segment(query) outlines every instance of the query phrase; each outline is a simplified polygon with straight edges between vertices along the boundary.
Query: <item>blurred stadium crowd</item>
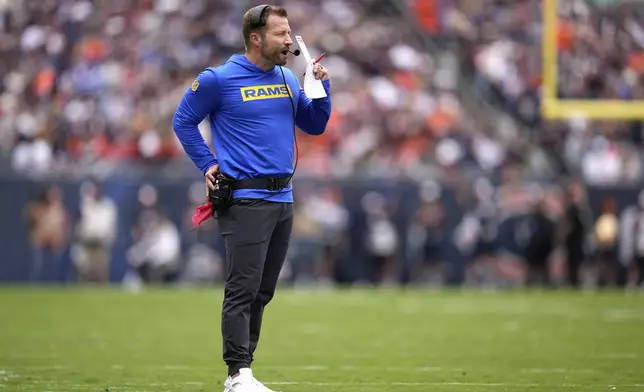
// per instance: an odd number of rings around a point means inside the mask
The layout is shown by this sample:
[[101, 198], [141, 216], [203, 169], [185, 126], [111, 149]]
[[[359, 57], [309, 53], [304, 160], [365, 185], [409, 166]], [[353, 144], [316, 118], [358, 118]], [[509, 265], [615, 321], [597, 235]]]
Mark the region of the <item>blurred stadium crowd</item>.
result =
[[[476, 73], [476, 87], [486, 98], [500, 106], [535, 132], [535, 138], [544, 148], [563, 158], [569, 168], [581, 172], [588, 184], [609, 185], [639, 182], [642, 177], [642, 122], [613, 121], [591, 122], [581, 116], [567, 121], [543, 121], [538, 110], [541, 84], [543, 17], [540, 0], [508, 2], [495, 0], [479, 1], [449, 1], [441, 15], [445, 23], [436, 28], [429, 22], [424, 27], [430, 31], [455, 37], [464, 49], [462, 58]], [[557, 72], [558, 96], [563, 99], [609, 99], [638, 100], [644, 98], [644, 24], [642, 16], [644, 9], [639, 2], [609, 0], [572, 0], [559, 2], [559, 22], [557, 34], [558, 67]]]
[[[617, 121], [595, 122], [582, 118], [548, 122], [540, 117], [542, 10], [540, 0], [324, 0], [318, 1], [284, 0], [293, 33], [303, 36], [313, 56], [326, 51], [325, 66], [331, 71], [334, 112], [324, 136], [298, 135], [300, 150], [298, 175], [327, 185], [298, 187], [299, 199], [293, 245], [284, 278], [299, 281], [445, 281], [460, 284], [466, 281], [533, 282], [536, 273], [546, 280], [579, 284], [578, 268], [585, 260], [596, 260], [588, 270], [594, 282], [625, 285], [631, 265], [635, 282], [641, 284], [644, 256], [644, 198], [638, 204], [636, 191], [599, 198], [592, 209], [586, 187], [637, 186], [642, 180], [642, 125], [638, 122]], [[48, 183], [140, 170], [195, 174], [173, 132], [170, 121], [180, 97], [200, 70], [220, 63], [243, 48], [239, 24], [244, 11], [258, 1], [228, 0], [0, 0], [0, 157], [3, 170]], [[188, 230], [189, 215], [202, 200], [202, 184], [195, 177], [196, 185], [184, 187], [184, 205], [172, 201], [162, 207], [163, 185], [141, 184], [130, 200], [118, 200], [89, 181], [76, 189], [52, 185], [26, 207], [33, 255], [29, 272], [34, 281], [41, 275], [68, 280], [70, 270], [79, 280], [109, 280], [113, 247], [121, 247], [127, 264], [124, 281], [136, 286], [142, 280], [196, 281], [221, 279], [224, 267], [215, 223], [198, 232]], [[558, 33], [560, 97], [640, 99], [644, 91], [644, 24], [638, 7], [615, 0], [573, 0], [564, 2]], [[370, 189], [353, 200], [339, 183], [356, 179], [391, 184], [401, 180], [415, 185], [414, 198]], [[486, 103], [485, 110], [471, 108], [472, 98]], [[70, 202], [63, 189], [81, 193]], [[290, 67], [302, 68], [300, 59], [291, 59]], [[122, 215], [135, 216], [124, 226]]]

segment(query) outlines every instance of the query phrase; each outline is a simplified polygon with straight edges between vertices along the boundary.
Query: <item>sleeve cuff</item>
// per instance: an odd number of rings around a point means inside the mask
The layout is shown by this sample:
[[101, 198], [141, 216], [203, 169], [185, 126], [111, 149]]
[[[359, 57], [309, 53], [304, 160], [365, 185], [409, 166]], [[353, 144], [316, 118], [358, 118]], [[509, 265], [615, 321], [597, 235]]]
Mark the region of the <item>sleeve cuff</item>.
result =
[[328, 95], [330, 92], [330, 79], [329, 79], [321, 81], [324, 88]]
[[212, 167], [218, 164], [218, 161], [215, 159], [208, 164], [205, 167], [202, 171], [202, 172], [205, 177], [206, 172]]

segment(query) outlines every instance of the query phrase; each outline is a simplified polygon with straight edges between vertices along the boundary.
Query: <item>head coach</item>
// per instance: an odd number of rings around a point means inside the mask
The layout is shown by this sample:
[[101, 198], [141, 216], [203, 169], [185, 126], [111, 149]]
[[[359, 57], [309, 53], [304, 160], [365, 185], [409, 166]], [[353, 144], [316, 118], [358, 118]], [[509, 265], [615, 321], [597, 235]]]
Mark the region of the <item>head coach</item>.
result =
[[[173, 128], [186, 153], [205, 176], [213, 215], [218, 219], [220, 229], [225, 240], [228, 267], [222, 313], [223, 358], [228, 367], [225, 392], [271, 391], [254, 378], [250, 368], [259, 338], [264, 308], [273, 297], [287, 251], [293, 220], [293, 200], [291, 180], [298, 162], [294, 158], [296, 126], [308, 134], [318, 135], [324, 132], [331, 113], [330, 84], [327, 70], [317, 62], [312, 69], [316, 78], [321, 80], [328, 97], [309, 100], [291, 69], [285, 68], [292, 41], [286, 10], [279, 6], [261, 5], [247, 11], [243, 18], [242, 29], [246, 53], [232, 55], [223, 65], [204, 69], [185, 92], [173, 118]], [[208, 115], [216, 158], [206, 144], [197, 127]]]

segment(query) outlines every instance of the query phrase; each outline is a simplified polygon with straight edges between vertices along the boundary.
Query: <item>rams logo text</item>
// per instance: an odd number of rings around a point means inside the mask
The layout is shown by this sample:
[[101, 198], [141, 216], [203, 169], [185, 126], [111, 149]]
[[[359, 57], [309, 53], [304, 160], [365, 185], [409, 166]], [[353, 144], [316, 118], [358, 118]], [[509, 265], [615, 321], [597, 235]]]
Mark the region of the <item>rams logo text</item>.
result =
[[288, 91], [286, 86], [282, 84], [277, 84], [273, 85], [266, 85], [252, 86], [240, 88], [241, 95], [244, 102], [249, 101], [263, 99], [288, 98], [291, 91], [289, 85]]

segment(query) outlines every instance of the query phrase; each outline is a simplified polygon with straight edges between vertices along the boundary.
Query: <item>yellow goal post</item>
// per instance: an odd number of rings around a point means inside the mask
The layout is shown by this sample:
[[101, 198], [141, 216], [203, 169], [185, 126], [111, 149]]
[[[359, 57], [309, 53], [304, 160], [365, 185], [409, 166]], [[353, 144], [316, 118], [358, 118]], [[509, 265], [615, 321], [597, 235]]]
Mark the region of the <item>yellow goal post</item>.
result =
[[568, 0], [543, 0], [543, 28], [542, 51], [542, 67], [543, 77], [542, 86], [541, 109], [542, 116], [547, 119], [568, 119], [581, 116], [593, 120], [644, 120], [644, 100], [581, 100], [557, 99], [557, 78], [558, 50], [557, 46], [558, 12], [559, 1], [570, 1]]

